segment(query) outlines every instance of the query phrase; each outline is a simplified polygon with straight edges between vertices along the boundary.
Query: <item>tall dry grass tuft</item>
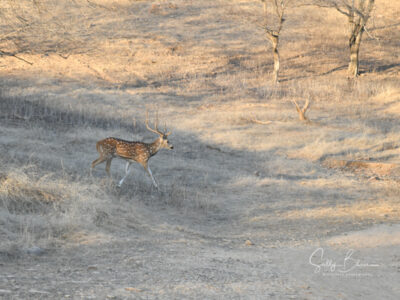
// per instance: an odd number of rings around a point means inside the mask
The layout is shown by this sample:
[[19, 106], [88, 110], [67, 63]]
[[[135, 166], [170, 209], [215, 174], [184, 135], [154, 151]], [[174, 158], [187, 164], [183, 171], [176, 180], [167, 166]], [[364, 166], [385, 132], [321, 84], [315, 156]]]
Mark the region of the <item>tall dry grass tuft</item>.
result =
[[0, 248], [0, 255], [17, 256], [25, 252], [32, 247], [40, 247], [44, 249], [53, 248], [58, 244], [67, 242], [72, 234], [78, 232], [91, 232], [101, 225], [99, 213], [110, 205], [107, 186], [103, 188], [84, 178], [75, 178], [76, 180], [65, 174], [49, 173], [43, 175], [42, 170], [34, 165], [17, 166], [2, 161], [2, 172], [0, 178], [0, 222], [1, 226], [0, 235], [2, 242]]
[[2, 174], [0, 178], [0, 197], [3, 207], [12, 214], [30, 214], [35, 213], [44, 214], [52, 209], [56, 209], [61, 203], [66, 196], [66, 192], [62, 190], [65, 188], [59, 183], [56, 182], [51, 185], [47, 184], [51, 181], [51, 176], [46, 175], [36, 179], [37, 175], [32, 170], [34, 166], [25, 166], [24, 168], [11, 170], [6, 174]]

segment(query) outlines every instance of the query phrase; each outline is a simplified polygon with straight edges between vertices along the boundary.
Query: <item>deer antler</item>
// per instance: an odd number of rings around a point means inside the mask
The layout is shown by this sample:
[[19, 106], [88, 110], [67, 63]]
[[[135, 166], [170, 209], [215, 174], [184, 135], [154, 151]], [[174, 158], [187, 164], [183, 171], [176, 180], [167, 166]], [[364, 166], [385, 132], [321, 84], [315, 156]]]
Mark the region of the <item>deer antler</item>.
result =
[[158, 130], [158, 111], [157, 113], [155, 125], [155, 129], [150, 128], [148, 122], [149, 121], [148, 118], [148, 112], [146, 109], [146, 117], [145, 124], [147, 129], [152, 132], [158, 134], [162, 136], [164, 134]]
[[167, 132], [166, 123], [165, 121], [164, 126], [164, 135], [167, 136], [171, 134], [172, 132], [171, 131]]
[[159, 131], [158, 126], [158, 112], [156, 112], [156, 116], [155, 129], [150, 128], [148, 124], [148, 112], [146, 109], [146, 118], [145, 123], [148, 130], [155, 133], [160, 135], [161, 136], [167, 136], [171, 134], [172, 133], [171, 131], [167, 132], [166, 125], [166, 123], [164, 123], [164, 132]]
[[308, 98], [307, 98], [305, 103], [303, 107], [304, 108], [300, 108], [295, 99], [292, 100], [296, 107], [296, 109], [299, 115], [299, 119], [302, 121], [309, 121], [305, 114], [307, 110], [309, 107], [310, 102]]

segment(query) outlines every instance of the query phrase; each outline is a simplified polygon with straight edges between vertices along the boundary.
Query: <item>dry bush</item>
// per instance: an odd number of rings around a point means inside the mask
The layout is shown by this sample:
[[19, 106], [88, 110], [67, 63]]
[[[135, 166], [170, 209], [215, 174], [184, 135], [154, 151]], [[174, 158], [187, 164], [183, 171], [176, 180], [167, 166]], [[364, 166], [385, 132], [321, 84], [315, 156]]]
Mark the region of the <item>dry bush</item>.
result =
[[40, 214], [45, 213], [50, 209], [60, 205], [64, 196], [63, 196], [59, 186], [50, 187], [46, 184], [43, 184], [47, 181], [45, 176], [34, 182], [31, 180], [31, 176], [27, 175], [23, 170], [19, 170], [19, 172], [12, 172], [2, 176], [3, 177], [0, 181], [0, 197], [2, 202], [2, 206], [6, 208], [11, 214], [34, 213], [38, 213]]
[[33, 165], [21, 167], [2, 161], [3, 171], [0, 181], [0, 223], [2, 227], [0, 233], [1, 239], [6, 241], [0, 249], [0, 254], [11, 255], [19, 255], [32, 246], [38, 246], [46, 249], [68, 240], [71, 233], [79, 231], [88, 232], [100, 225], [98, 214], [109, 204], [105, 200], [107, 193], [107, 188], [101, 188], [88, 182], [74, 181], [69, 176], [52, 173], [41, 175], [40, 169]]

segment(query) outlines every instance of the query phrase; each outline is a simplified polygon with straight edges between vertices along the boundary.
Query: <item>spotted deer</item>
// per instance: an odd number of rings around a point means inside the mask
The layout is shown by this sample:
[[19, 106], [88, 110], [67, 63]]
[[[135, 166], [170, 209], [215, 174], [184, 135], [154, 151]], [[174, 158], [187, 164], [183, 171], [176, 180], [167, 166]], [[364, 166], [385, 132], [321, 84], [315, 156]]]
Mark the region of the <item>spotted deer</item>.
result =
[[119, 181], [118, 186], [120, 187], [130, 172], [130, 167], [132, 163], [136, 162], [142, 165], [151, 178], [154, 185], [158, 190], [158, 186], [149, 167], [148, 162], [151, 157], [157, 154], [159, 150], [163, 148], [168, 149], [173, 149], [173, 145], [168, 141], [168, 137], [172, 132], [166, 132], [166, 128], [164, 128], [164, 132], [159, 131], [158, 126], [158, 118], [156, 118], [155, 129], [150, 128], [148, 121], [148, 112], [146, 112], [146, 118], [145, 125], [148, 130], [159, 135], [159, 137], [151, 143], [147, 143], [136, 141], [128, 141], [117, 138], [111, 137], [101, 140], [96, 143], [96, 148], [100, 156], [100, 157], [93, 161], [91, 165], [92, 170], [97, 165], [106, 161], [106, 171], [109, 177], [110, 175], [110, 168], [112, 159], [116, 157], [126, 160], [127, 162], [125, 169], [125, 176]]

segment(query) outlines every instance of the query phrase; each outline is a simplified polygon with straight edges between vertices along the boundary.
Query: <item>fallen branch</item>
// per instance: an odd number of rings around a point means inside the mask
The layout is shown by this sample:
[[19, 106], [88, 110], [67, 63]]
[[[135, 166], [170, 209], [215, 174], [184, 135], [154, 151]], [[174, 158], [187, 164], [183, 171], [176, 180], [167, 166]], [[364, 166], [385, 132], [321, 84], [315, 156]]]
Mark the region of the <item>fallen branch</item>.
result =
[[66, 55], [61, 54], [57, 54], [62, 58], [65, 59], [65, 60], [69, 58], [70, 54]]
[[28, 64], [33, 65], [33, 63], [26, 60], [12, 53], [6, 52], [2, 50], [0, 50], [0, 54], [2, 55], [11, 56]]

